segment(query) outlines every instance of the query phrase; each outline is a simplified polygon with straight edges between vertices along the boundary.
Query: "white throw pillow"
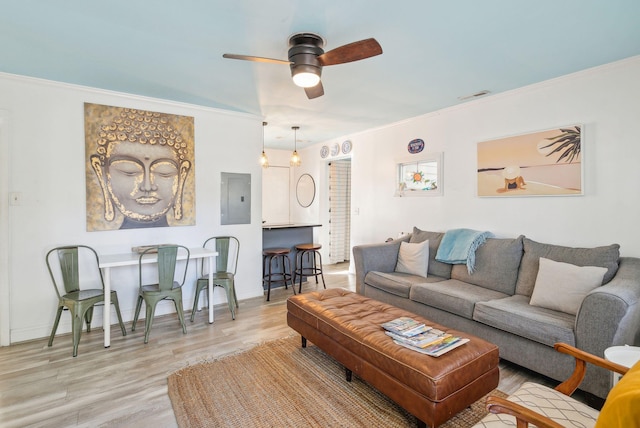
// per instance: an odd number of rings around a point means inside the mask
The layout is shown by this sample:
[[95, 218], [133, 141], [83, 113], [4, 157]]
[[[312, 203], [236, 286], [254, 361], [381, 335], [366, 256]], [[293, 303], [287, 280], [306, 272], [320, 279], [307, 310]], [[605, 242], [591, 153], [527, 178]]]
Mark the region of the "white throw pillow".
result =
[[532, 305], [576, 315], [583, 300], [590, 291], [602, 285], [603, 277], [607, 271], [605, 267], [587, 266], [577, 266], [572, 264], [555, 261], [540, 257], [539, 262], [539, 268], [530, 303]]
[[425, 241], [418, 243], [401, 242], [395, 271], [405, 273], [411, 274], [427, 278], [429, 254], [429, 241], [425, 239]]

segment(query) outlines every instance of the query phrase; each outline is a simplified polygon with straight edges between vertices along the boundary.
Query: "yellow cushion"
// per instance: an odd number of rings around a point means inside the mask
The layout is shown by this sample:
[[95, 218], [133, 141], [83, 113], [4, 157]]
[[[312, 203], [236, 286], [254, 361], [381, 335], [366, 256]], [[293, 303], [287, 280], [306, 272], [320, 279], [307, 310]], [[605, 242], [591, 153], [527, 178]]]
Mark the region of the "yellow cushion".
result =
[[610, 392], [596, 422], [595, 428], [640, 428], [640, 360], [623, 376]]

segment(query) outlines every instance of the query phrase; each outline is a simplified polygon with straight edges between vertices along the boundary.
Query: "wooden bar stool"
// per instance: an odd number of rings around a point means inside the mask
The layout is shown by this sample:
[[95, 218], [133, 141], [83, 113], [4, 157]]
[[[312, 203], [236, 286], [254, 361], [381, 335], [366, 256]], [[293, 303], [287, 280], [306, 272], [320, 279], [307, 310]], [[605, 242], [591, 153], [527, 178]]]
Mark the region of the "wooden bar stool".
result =
[[[267, 301], [270, 301], [270, 291], [272, 282], [283, 282], [286, 290], [287, 288], [288, 290], [287, 281], [291, 281], [292, 286], [295, 296], [295, 283], [292, 281], [291, 268], [289, 257], [290, 249], [286, 248], [269, 248], [267, 249], [263, 249], [263, 287], [266, 282], [268, 288]], [[282, 270], [274, 272], [272, 270], [272, 266], [275, 259], [277, 265], [279, 260], [282, 266]]]
[[[299, 288], [298, 292], [301, 293], [302, 283], [303, 277], [315, 276], [316, 284], [318, 284], [318, 276], [320, 276], [322, 280], [324, 288], [327, 289], [323, 275], [321, 254], [318, 250], [322, 248], [321, 244], [311, 243], [304, 243], [295, 246], [296, 252], [295, 266], [293, 275], [294, 293], [296, 277], [300, 276], [299, 284]], [[304, 265], [304, 258], [306, 254], [307, 266]]]

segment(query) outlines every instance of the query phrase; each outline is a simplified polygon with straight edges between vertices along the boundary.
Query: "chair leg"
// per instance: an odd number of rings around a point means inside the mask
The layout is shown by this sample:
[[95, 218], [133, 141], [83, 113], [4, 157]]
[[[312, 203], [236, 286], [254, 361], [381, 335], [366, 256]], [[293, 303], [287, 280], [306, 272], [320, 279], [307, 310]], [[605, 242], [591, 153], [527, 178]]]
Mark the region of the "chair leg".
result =
[[[126, 336], [126, 329], [122, 319], [121, 313], [117, 296], [118, 295], [114, 292], [111, 296], [111, 302], [115, 307], [116, 312], [118, 320], [122, 333], [123, 336]], [[107, 310], [107, 308], [104, 309]]]
[[190, 318], [191, 323], [192, 322], [194, 322], [197, 309], [198, 305], [200, 290], [199, 292], [198, 287], [196, 284], [196, 289], [194, 298], [194, 302]]
[[268, 273], [267, 284], [268, 288], [267, 297], [267, 301], [270, 301], [271, 278], [272, 272], [272, 258], [271, 256], [267, 256], [266, 260], [268, 264]]
[[[295, 288], [295, 284], [292, 278], [291, 262], [288, 256], [289, 255], [284, 255], [283, 258], [282, 262], [283, 274], [283, 278], [285, 285], [285, 289], [287, 289], [286, 285], [287, 283], [287, 276], [291, 282], [292, 288], [294, 295], [296, 294]], [[288, 268], [288, 272], [290, 273], [287, 274], [287, 266]]]
[[132, 331], [135, 331], [136, 324], [138, 320], [141, 307], [143, 299], [143, 297], [139, 295], [138, 298], [138, 300], [136, 306], [135, 313], [132, 325]]
[[196, 313], [198, 309], [199, 297], [202, 291], [207, 290], [208, 293], [208, 281], [207, 279], [206, 287], [201, 286], [202, 282], [199, 280], [197, 281], [196, 282], [196, 289], [195, 293], [194, 302], [190, 318], [190, 322], [194, 322]]
[[63, 306], [59, 306], [57, 312], [53, 327], [52, 328], [51, 334], [49, 339], [48, 346], [51, 347], [54, 339], [55, 334], [57, 330], [61, 315], [64, 307]]
[[153, 322], [154, 312], [155, 314], [155, 308], [157, 304], [157, 301], [155, 301], [151, 303], [146, 303], [146, 309], [145, 330], [145, 334], [144, 343], [147, 344], [148, 342], [150, 330], [152, 326]]
[[90, 332], [91, 330], [91, 325], [93, 314], [93, 306], [89, 307], [86, 312], [84, 317], [86, 322], [87, 328], [87, 332]]
[[72, 323], [72, 330], [73, 352], [73, 357], [77, 357], [78, 347], [79, 343], [86, 313], [84, 314], [78, 313], [76, 312], [71, 315], [73, 316]]
[[276, 263], [276, 267], [280, 261], [281, 265], [282, 263], [283, 280], [285, 288], [286, 289], [288, 289], [288, 285], [286, 281], [286, 274], [285, 261], [285, 257], [288, 261], [288, 256], [286, 255], [282, 255], [280, 256], [275, 256]]
[[183, 334], [187, 334], [186, 325], [184, 319], [184, 312], [182, 302], [182, 296], [176, 296], [174, 299], [174, 303], [177, 311], [181, 326], [182, 326]]
[[[299, 256], [300, 264], [299, 268], [296, 266], [296, 269], [299, 269], [299, 273], [298, 274], [300, 278], [299, 281], [299, 288], [298, 292], [301, 293], [303, 276], [303, 272], [304, 266], [303, 268], [304, 260], [304, 255], [307, 253], [304, 250], [299, 252]], [[298, 264], [298, 258], [296, 258], [296, 265]]]
[[237, 308], [239, 308], [238, 300], [237, 295], [235, 289], [235, 285], [234, 283], [232, 288], [233, 292], [233, 297], [236, 309]]
[[235, 309], [237, 306], [237, 300], [235, 297], [235, 290], [233, 282], [230, 283], [223, 286], [225, 290], [229, 308], [232, 316], [232, 319], [235, 320]]
[[[319, 270], [323, 285], [324, 289], [326, 289], [326, 285], [323, 274], [323, 269], [321, 253], [320, 252], [316, 252], [317, 255], [319, 259], [320, 268]], [[314, 263], [315, 261], [315, 254], [314, 256]], [[316, 277], [316, 283], [317, 281], [317, 275]]]

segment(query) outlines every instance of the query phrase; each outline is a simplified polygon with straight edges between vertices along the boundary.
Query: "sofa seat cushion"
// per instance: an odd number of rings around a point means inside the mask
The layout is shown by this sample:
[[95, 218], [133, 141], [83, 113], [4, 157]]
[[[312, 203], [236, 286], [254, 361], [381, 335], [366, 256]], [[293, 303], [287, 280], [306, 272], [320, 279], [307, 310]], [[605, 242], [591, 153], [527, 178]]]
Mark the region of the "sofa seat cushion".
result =
[[516, 286], [515, 293], [527, 296], [531, 296], [534, 288], [539, 268], [539, 261], [540, 257], [546, 258], [554, 261], [567, 263], [579, 266], [596, 266], [603, 267], [607, 269], [602, 282], [603, 285], [609, 282], [615, 275], [619, 266], [619, 244], [614, 244], [605, 246], [590, 248], [575, 248], [539, 243], [524, 237], [523, 243], [524, 245], [524, 252], [520, 266]]
[[575, 337], [574, 330], [575, 316], [561, 312], [529, 305], [529, 297], [518, 295], [514, 295], [505, 298], [477, 303], [473, 316], [474, 320], [493, 327], [552, 347], [556, 342], [563, 342], [575, 346]]
[[375, 271], [369, 271], [364, 280], [367, 285], [387, 292], [401, 297], [408, 298], [410, 290], [413, 285], [426, 282], [434, 282], [443, 281], [445, 278], [430, 276], [426, 278], [420, 276], [397, 272], [388, 273]]
[[513, 239], [504, 239], [488, 238], [485, 243], [476, 250], [475, 269], [473, 273], [469, 274], [466, 265], [454, 265], [451, 272], [451, 278], [510, 295], [514, 295], [519, 266], [523, 252], [523, 235]]
[[472, 319], [475, 303], [495, 299], [501, 299], [508, 296], [506, 294], [470, 284], [457, 280], [452, 279], [438, 282], [415, 284], [411, 289], [409, 296], [411, 300], [467, 318]]

